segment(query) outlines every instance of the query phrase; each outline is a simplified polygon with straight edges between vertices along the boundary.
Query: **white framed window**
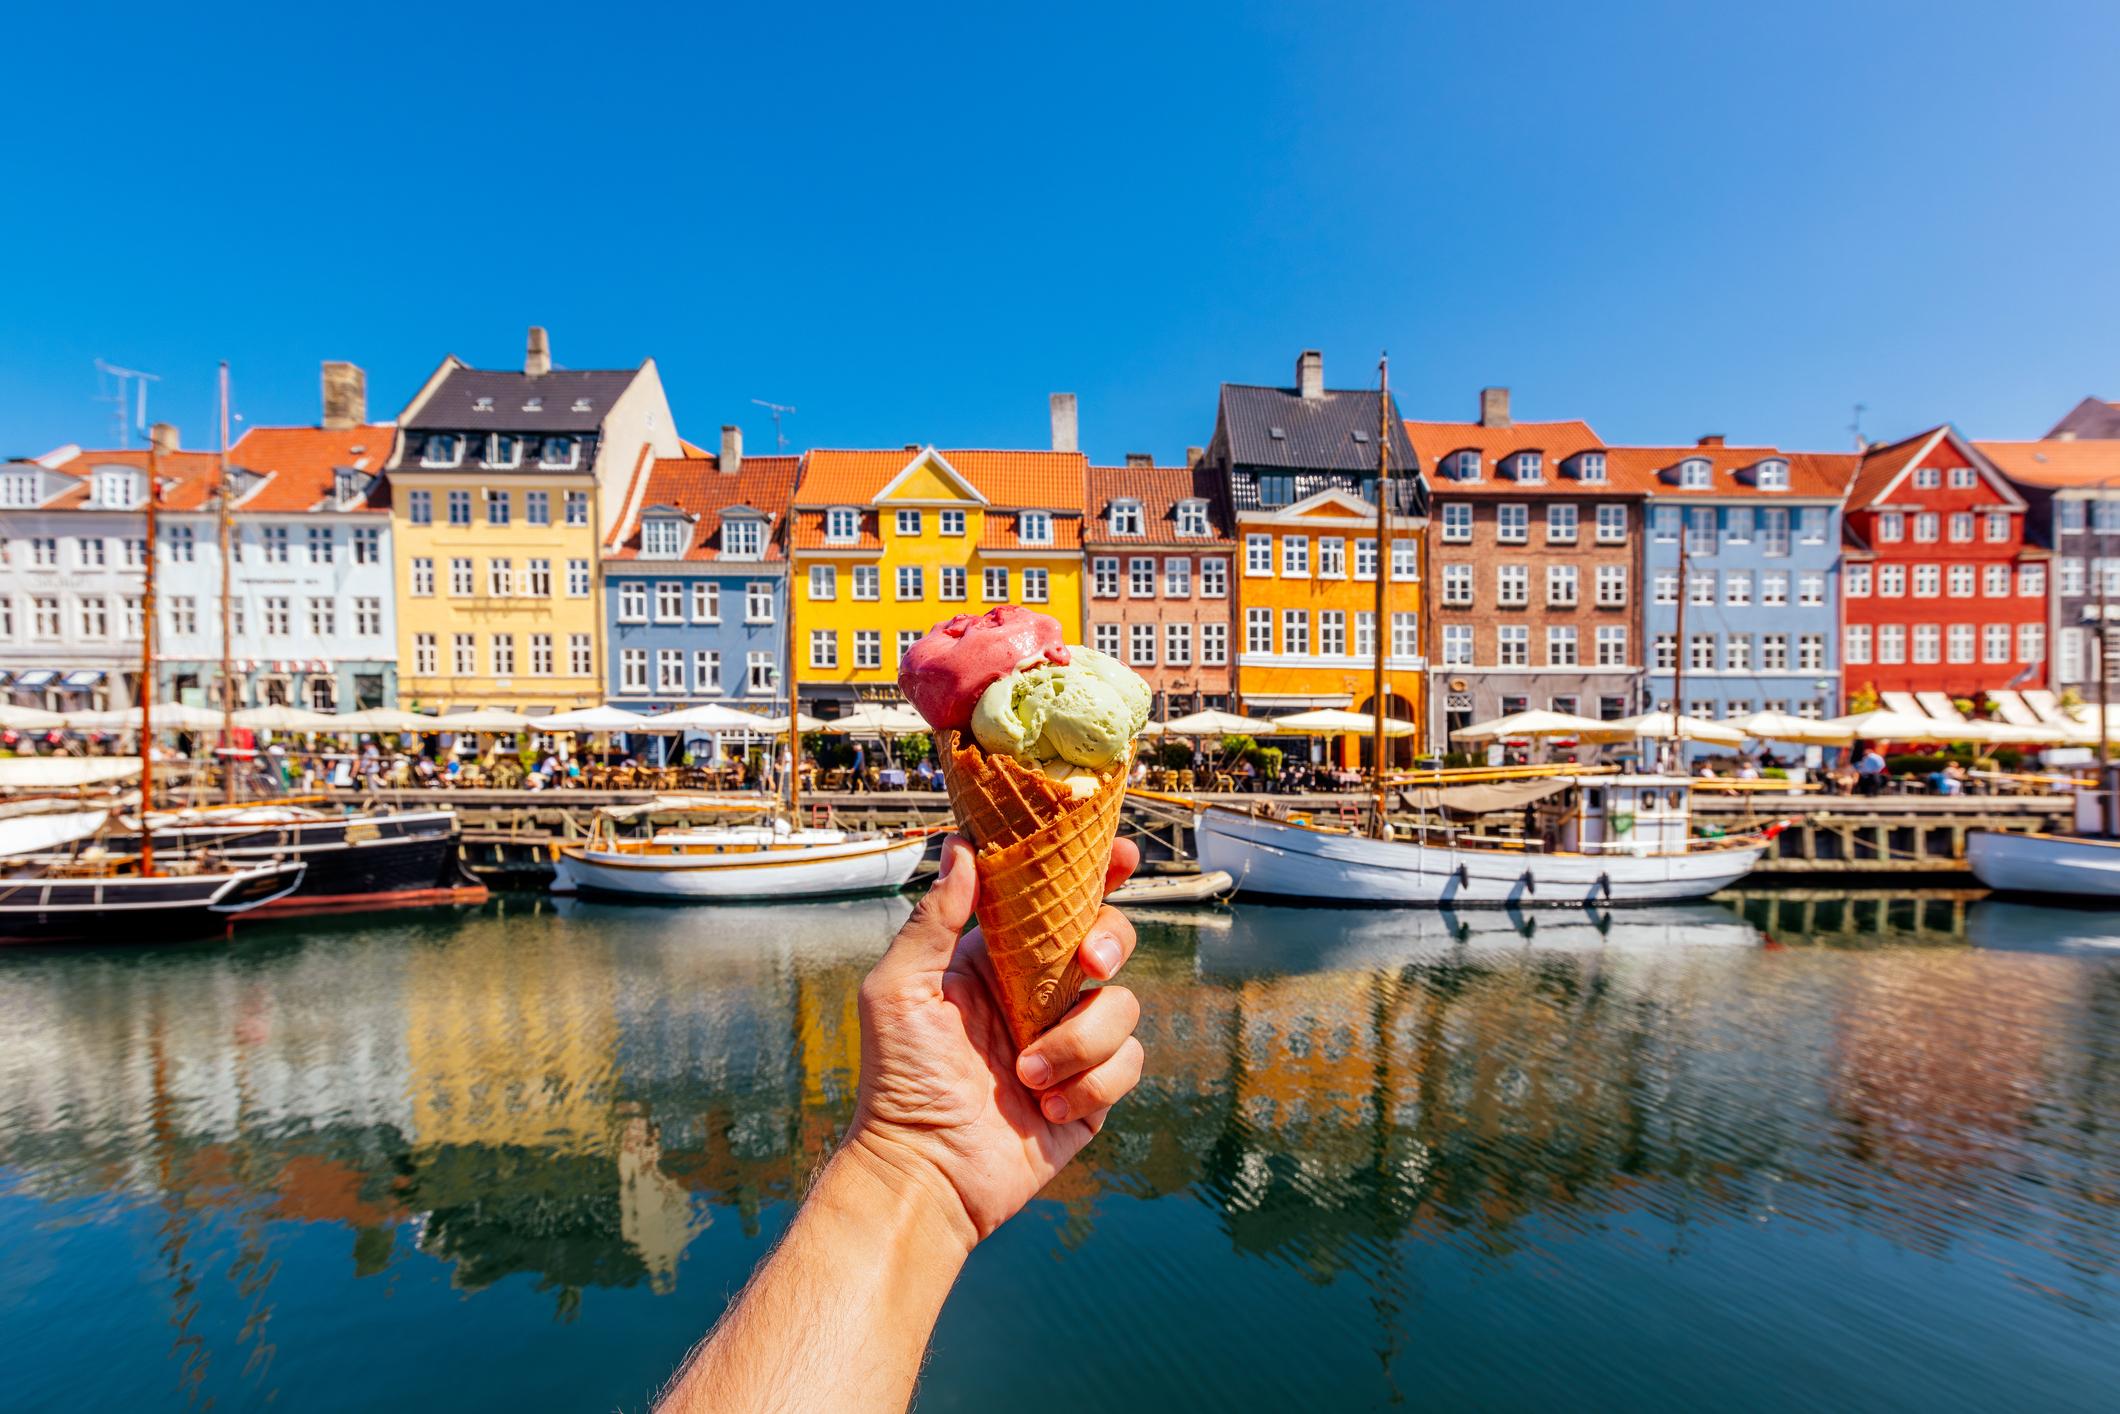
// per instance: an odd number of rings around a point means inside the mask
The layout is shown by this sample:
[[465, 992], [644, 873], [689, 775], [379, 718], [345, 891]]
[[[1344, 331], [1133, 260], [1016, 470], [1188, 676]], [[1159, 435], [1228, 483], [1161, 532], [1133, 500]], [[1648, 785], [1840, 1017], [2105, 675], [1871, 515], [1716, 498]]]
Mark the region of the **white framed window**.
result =
[[1785, 672], [1788, 666], [1789, 635], [1785, 633], [1768, 633], [1760, 636], [1760, 667], [1763, 672]]
[[1453, 479], [1464, 481], [1475, 481], [1480, 478], [1482, 469], [1482, 457], [1477, 451], [1463, 450], [1451, 455], [1446, 461], [1449, 476]]
[[[170, 600], [170, 632], [174, 635], [188, 636], [196, 634], [198, 626], [197, 599], [193, 596], [173, 596]], [[9, 636], [12, 636], [12, 600], [0, 600], [0, 617]]]
[[[1391, 634], [1390, 655], [1400, 659], [1417, 657], [1419, 653], [1418, 615], [1408, 612], [1394, 612], [1391, 616]], [[1373, 645], [1370, 651], [1373, 657], [1374, 650]]]
[[549, 526], [551, 522], [551, 499], [550, 492], [545, 490], [529, 490], [524, 493], [525, 519], [527, 524], [537, 526]]
[[1607, 459], [1604, 451], [1591, 451], [1578, 454], [1575, 460], [1578, 479], [1591, 483], [1601, 483], [1607, 481]]
[[1879, 543], [1895, 543], [1903, 541], [1905, 534], [1905, 513], [1900, 511], [1886, 511], [1878, 513], [1875, 523]]
[[1225, 558], [1202, 559], [1200, 567], [1200, 595], [1205, 598], [1226, 598], [1228, 594], [1229, 563]]
[[1497, 565], [1496, 603], [1502, 607], [1523, 607], [1528, 606], [1529, 566], [1518, 564]]
[[1446, 502], [1441, 505], [1442, 538], [1445, 543], [1470, 543], [1473, 537], [1474, 509], [1470, 503], [1460, 502]]
[[1318, 654], [1322, 657], [1343, 657], [1347, 651], [1347, 627], [1345, 611], [1333, 610], [1323, 610], [1318, 613]]
[[291, 598], [284, 596], [267, 596], [262, 600], [263, 614], [263, 633], [269, 637], [288, 637], [292, 632]]
[[1627, 507], [1623, 504], [1604, 503], [1596, 506], [1596, 539], [1598, 544], [1612, 544], [1623, 543], [1627, 540], [1628, 520]]
[[1529, 505], [1518, 502], [1504, 502], [1497, 506], [1496, 534], [1497, 542], [1505, 544], [1523, 544], [1529, 541]]
[[896, 641], [897, 662], [902, 663], [906, 655], [924, 635], [918, 630], [901, 629], [897, 632]]
[[1245, 575], [1252, 577], [1271, 577], [1273, 573], [1272, 535], [1252, 533], [1245, 536], [1246, 566]]
[[745, 623], [751, 625], [770, 624], [775, 621], [774, 600], [774, 583], [770, 581], [754, 581], [746, 582], [745, 603]]
[[810, 566], [808, 577], [808, 597], [813, 602], [831, 601], [837, 598], [837, 571], [835, 566], [820, 564]]
[[1284, 535], [1281, 540], [1281, 563], [1280, 572], [1282, 577], [1305, 578], [1309, 577], [1309, 540], [1308, 536]]
[[989, 566], [982, 570], [982, 588], [984, 601], [988, 603], [1008, 603], [1010, 574], [1006, 567]]
[[1774, 607], [1786, 606], [1789, 601], [1790, 577], [1787, 571], [1766, 571], [1760, 575], [1760, 602], [1763, 606]]
[[1724, 640], [1724, 668], [1728, 671], [1740, 673], [1751, 671], [1753, 642], [1750, 634], [1731, 633]]
[[1206, 666], [1222, 666], [1228, 663], [1228, 625], [1218, 622], [1207, 622], [1200, 625], [1200, 662]]
[[578, 439], [568, 436], [546, 436], [540, 441], [539, 460], [543, 466], [550, 469], [572, 469], [578, 464], [580, 448]]
[[687, 546], [689, 525], [678, 517], [656, 516], [643, 521], [642, 557], [653, 559], [675, 559], [681, 557]]
[[1175, 514], [1175, 529], [1178, 537], [1193, 538], [1207, 537], [1210, 533], [1207, 502], [1200, 499], [1185, 499], [1177, 504]]
[[860, 514], [858, 508], [837, 506], [826, 509], [825, 514], [825, 539], [831, 543], [851, 543], [859, 540]]
[[924, 600], [924, 572], [921, 566], [901, 565], [896, 567], [895, 584], [895, 598], [901, 602]]
[[1715, 571], [1693, 571], [1689, 576], [1688, 593], [1688, 603], [1694, 605], [1711, 605], [1715, 602], [1717, 579]]
[[509, 597], [514, 591], [515, 585], [512, 559], [508, 557], [496, 557], [488, 561], [488, 575], [487, 594], [492, 597]]
[[1808, 607], [1819, 607], [1825, 605], [1826, 577], [1823, 571], [1808, 571], [1798, 574], [1798, 604]]
[[945, 602], [959, 602], [967, 599], [968, 587], [968, 570], [962, 566], [942, 566], [938, 572], [938, 597]]
[[1189, 622], [1175, 621], [1165, 624], [1165, 662], [1172, 666], [1189, 666], [1192, 661], [1192, 626]]
[[1825, 665], [1825, 636], [1821, 633], [1806, 633], [1799, 637], [1797, 667], [1799, 671], [1810, 672], [1824, 671]]
[[1955, 466], [1948, 469], [1948, 485], [1954, 489], [1973, 489], [1977, 484], [1977, 476], [1974, 468], [1967, 466]]
[[1940, 529], [1940, 514], [1932, 511], [1923, 511], [1915, 513], [1913, 525], [1913, 539], [1915, 543], [1933, 543], [1938, 540]]
[[2018, 626], [2018, 661], [2026, 663], [2037, 663], [2044, 661], [2045, 624], [2039, 623], [2025, 623]]
[[1321, 537], [1318, 542], [1317, 565], [1317, 574], [1319, 578], [1343, 579], [1347, 577], [1346, 544], [1344, 537]]
[[472, 523], [472, 502], [471, 493], [468, 488], [459, 488], [446, 491], [448, 524], [454, 527], [469, 527]]
[[943, 509], [938, 512], [938, 530], [940, 535], [947, 537], [963, 537], [966, 533], [966, 512], [960, 509]]
[[1155, 596], [1156, 564], [1152, 557], [1132, 557], [1128, 564], [1128, 596], [1134, 598], [1146, 598]]
[[852, 598], [857, 601], [880, 601], [880, 567], [873, 565], [858, 565], [853, 568], [853, 587]]
[[1877, 661], [1881, 664], [1895, 665], [1906, 662], [1906, 626], [1899, 624], [1884, 624], [1877, 627], [1876, 635]]
[[433, 521], [433, 499], [431, 490], [415, 489], [408, 492], [407, 511], [409, 523], [415, 525], [430, 525]]
[[1281, 650], [1284, 655], [1304, 655], [1310, 653], [1310, 620], [1309, 611], [1302, 609], [1284, 609], [1281, 614]]
[[1975, 567], [1969, 564], [1950, 564], [1947, 573], [1947, 592], [1950, 597], [1959, 598], [1969, 598], [1973, 596], [1975, 587]]
[[451, 468], [460, 465], [463, 455], [464, 439], [456, 433], [433, 433], [426, 436], [422, 450], [422, 466], [430, 468]]
[[[2010, 628], [2008, 624], [1992, 623], [1983, 626], [1983, 660], [1990, 664], [2007, 663], [2010, 659]], [[2082, 646], [2082, 630], [2064, 630], [2062, 644], [2064, 661], [2067, 657], [2070, 644], [2069, 634], [2074, 633], [2074, 647], [2079, 661], [2072, 667], [2064, 662], [2061, 674], [2065, 681], [2082, 677], [2080, 658]]]
[[1680, 463], [1678, 483], [1681, 489], [1709, 489], [1712, 485], [1712, 464], [1704, 458], [1689, 458]]
[[1923, 623], [1912, 626], [1912, 661], [1917, 664], [1932, 664], [1940, 661], [1941, 645], [1941, 632], [1939, 624]]
[[1272, 610], [1264, 608], [1247, 608], [1245, 652], [1250, 654], [1269, 655], [1273, 652], [1273, 635]]
[[591, 590], [590, 562], [585, 558], [569, 558], [566, 567], [567, 573], [566, 592], [568, 598], [585, 598], [590, 596]]
[[1659, 506], [1651, 509], [1649, 513], [1652, 539], [1659, 543], [1676, 543], [1679, 538], [1682, 521], [1682, 513], [1679, 507]]
[[1529, 627], [1521, 624], [1505, 624], [1497, 627], [1497, 660], [1500, 666], [1529, 666]]
[[1546, 578], [1546, 599], [1549, 607], [1575, 607], [1579, 601], [1579, 567], [1574, 563], [1548, 564]]
[[2011, 537], [2011, 514], [2006, 511], [1992, 511], [1985, 513], [1984, 539], [1989, 543], [2008, 543]]
[[838, 668], [838, 633], [833, 629], [812, 629], [809, 633], [809, 664], [812, 668], [833, 669]]
[[1402, 538], [1393, 540], [1391, 547], [1391, 577], [1393, 582], [1412, 582], [1418, 580], [1419, 558], [1419, 546], [1417, 541], [1409, 538]]
[[1789, 464], [1781, 459], [1766, 459], [1756, 466], [1755, 484], [1761, 491], [1786, 491], [1789, 486]]
[[452, 635], [452, 652], [453, 670], [456, 676], [474, 676], [477, 672], [476, 635], [468, 632], [459, 632]]
[[1550, 544], [1576, 544], [1579, 533], [1579, 507], [1572, 503], [1556, 503], [1546, 506], [1546, 541]]
[[753, 651], [746, 652], [746, 691], [756, 694], [769, 694], [777, 690], [778, 684], [777, 668], [771, 651]]
[[1360, 538], [1355, 541], [1354, 554], [1354, 579], [1359, 580], [1375, 580], [1377, 572], [1377, 544], [1373, 538]]
[[710, 578], [691, 582], [690, 606], [691, 622], [715, 625], [721, 621], [720, 584]]
[[1093, 640], [1092, 647], [1097, 651], [1115, 659], [1123, 657], [1122, 634], [1122, 626], [1115, 623], [1100, 623], [1093, 626]]
[[1470, 607], [1474, 601], [1474, 566], [1467, 564], [1449, 564], [1442, 567], [1442, 584], [1443, 602], [1447, 607], [1461, 608]]
[[1601, 608], [1625, 607], [1628, 602], [1628, 568], [1624, 565], [1599, 565], [1596, 570], [1596, 605]]
[[553, 637], [550, 633], [538, 632], [530, 635], [530, 672], [533, 676], [548, 677], [553, 675], [555, 666]]
[[1675, 569], [1660, 569], [1654, 572], [1652, 583], [1652, 602], [1659, 604], [1677, 604], [1679, 576]]
[[1695, 555], [1713, 555], [1717, 548], [1717, 511], [1712, 507], [1689, 507], [1686, 511], [1686, 548], [1689, 553]]
[[32, 601], [34, 632], [39, 639], [58, 639], [62, 637], [61, 600], [56, 596], [34, 596]]
[[1535, 451], [1525, 451], [1517, 454], [1514, 460], [1513, 479], [1519, 482], [1530, 483], [1540, 482], [1543, 478], [1543, 454]]
[[877, 669], [881, 667], [881, 630], [855, 630], [854, 635], [854, 666], [858, 669]]
[[1969, 543], [1974, 539], [1975, 519], [1973, 512], [1951, 512], [1948, 523], [1948, 537], [1952, 543]]
[[1982, 597], [1993, 598], [2004, 598], [2009, 597], [2011, 585], [2010, 567], [2005, 564], [1996, 563], [1984, 566], [1982, 573]]
[[1946, 645], [1946, 661], [1955, 664], [1969, 664], [1975, 661], [1976, 631], [1972, 623], [1954, 623], [1948, 626]]
[[1915, 489], [1938, 489], [1942, 484], [1940, 467], [1917, 466], [1912, 473], [1912, 483]]
[[619, 689], [621, 693], [647, 693], [649, 689], [649, 662], [647, 649], [625, 648], [620, 651], [621, 676]]
[[648, 609], [648, 587], [645, 581], [626, 580], [619, 583], [619, 621], [623, 623], [643, 623], [647, 621]]
[[431, 597], [435, 591], [435, 563], [431, 557], [412, 557], [410, 561], [410, 593], [416, 597]]
[[312, 596], [307, 603], [309, 631], [315, 637], [323, 638], [335, 635], [337, 618], [335, 600], [328, 596]]
[[[1442, 661], [1445, 666], [1470, 666], [1474, 660], [1474, 630], [1470, 625], [1450, 624], [1442, 627]], [[1521, 631], [1523, 626], [1514, 626]]]
[[1143, 533], [1143, 516], [1141, 503], [1137, 500], [1123, 499], [1111, 502], [1108, 512], [1108, 532], [1115, 537], [1140, 537]]
[[1092, 559], [1092, 595], [1098, 598], [1117, 598], [1120, 592], [1120, 560], [1114, 556], [1099, 556]]
[[1674, 671], [1677, 664], [1676, 634], [1672, 633], [1659, 633], [1654, 636], [1653, 646], [1654, 666], [1659, 671]]
[[1622, 667], [1628, 664], [1628, 631], [1625, 626], [1603, 625], [1596, 628], [1596, 645], [1597, 665], [1601, 667]]
[[1188, 557], [1167, 557], [1163, 563], [1163, 592], [1166, 598], [1185, 599], [1192, 597], [1192, 560]]
[[1790, 528], [1790, 511], [1783, 507], [1764, 508], [1759, 514], [1759, 541], [1762, 555], [1774, 557], [1785, 557], [1791, 553]]
[[1902, 564], [1886, 564], [1877, 566], [1877, 590], [1880, 597], [1892, 598], [1903, 597], [1906, 592], [1906, 567]]
[[1053, 543], [1052, 519], [1050, 512], [1041, 510], [1030, 510], [1017, 513], [1018, 538], [1021, 544], [1028, 546], [1046, 546]]
[[765, 541], [765, 525], [759, 518], [752, 516], [738, 516], [724, 519], [721, 526], [722, 558], [736, 560], [756, 560], [763, 557]]
[[588, 676], [592, 671], [593, 639], [590, 633], [574, 633], [569, 635], [569, 672], [576, 676]]
[[1829, 518], [1825, 507], [1804, 507], [1798, 513], [1798, 536], [1802, 543], [1809, 545], [1823, 544], [1827, 537]]
[[1723, 601], [1727, 606], [1746, 606], [1752, 602], [1752, 575], [1750, 571], [1726, 571], [1722, 577]]
[[1852, 563], [1846, 566], [1843, 577], [1843, 592], [1847, 598], [1866, 598], [1871, 596], [1872, 576], [1872, 566], [1861, 563]]
[[685, 691], [685, 652], [681, 649], [657, 649], [656, 654], [656, 692], [663, 695], [682, 695]]
[[414, 672], [421, 676], [435, 676], [439, 674], [439, 660], [437, 634], [430, 632], [422, 632], [414, 634]]
[[895, 533], [902, 538], [918, 537], [922, 532], [922, 513], [917, 509], [898, 509], [895, 514]]
[[1042, 568], [1026, 568], [1022, 573], [1023, 603], [1043, 603], [1049, 601], [1049, 571]]
[[1913, 597], [1926, 598], [1938, 597], [1941, 591], [1941, 566], [1925, 563], [1913, 566], [1912, 577]]
[[569, 490], [565, 492], [564, 512], [565, 523], [570, 526], [585, 526], [589, 524], [589, 499], [587, 491]]
[[2044, 563], [2031, 563], [2020, 566], [2018, 572], [2018, 592], [2020, 597], [2040, 598], [2045, 596], [2046, 576]]
[[1156, 660], [1157, 631], [1155, 623], [1133, 623], [1128, 626], [1128, 648], [1127, 660], [1130, 666], [1153, 666]]
[[1753, 537], [1753, 513], [1750, 507], [1729, 507], [1724, 514], [1722, 536], [1723, 543], [1728, 545], [1749, 543]]
[[1578, 665], [1578, 639], [1576, 627], [1571, 626], [1549, 625], [1546, 632], [1546, 662], [1548, 666], [1571, 667]]

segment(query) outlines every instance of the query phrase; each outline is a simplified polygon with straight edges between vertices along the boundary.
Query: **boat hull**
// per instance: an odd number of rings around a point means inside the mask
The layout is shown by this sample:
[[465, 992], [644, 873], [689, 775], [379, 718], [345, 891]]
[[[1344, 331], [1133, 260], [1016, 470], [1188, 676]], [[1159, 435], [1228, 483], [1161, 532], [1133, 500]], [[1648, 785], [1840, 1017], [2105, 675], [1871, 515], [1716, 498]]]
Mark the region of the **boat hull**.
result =
[[2120, 905], [2120, 842], [2069, 836], [1973, 831], [1966, 838], [1966, 857], [1969, 868], [1983, 885], [2000, 893], [2047, 898], [2054, 901]]
[[1227, 871], [1242, 893], [1330, 903], [1463, 907], [1570, 907], [1665, 902], [1706, 897], [1751, 873], [1766, 848], [1764, 843], [1714, 847], [1667, 855], [1580, 855], [1457, 848], [1320, 831], [1238, 812], [1208, 809], [1196, 817], [1196, 851], [1201, 869]]
[[[173, 852], [206, 849], [234, 864], [261, 864], [275, 860], [297, 860], [308, 866], [301, 888], [257, 911], [260, 917], [280, 917], [484, 903], [489, 891], [462, 863], [456, 816], [446, 810], [250, 824], [204, 823], [160, 826], [153, 832], [156, 849]], [[122, 843], [136, 849], [136, 838]]]
[[302, 883], [304, 867], [300, 862], [284, 862], [246, 869], [188, 876], [84, 878], [25, 878], [0, 881], [0, 943], [111, 942], [157, 943], [192, 939], [226, 932], [233, 918], [263, 908], [293, 892]]
[[931, 842], [918, 836], [905, 839], [856, 841], [813, 849], [765, 850], [741, 853], [656, 855], [575, 847], [560, 850], [556, 859], [553, 892], [680, 902], [813, 898], [892, 892], [905, 887]]

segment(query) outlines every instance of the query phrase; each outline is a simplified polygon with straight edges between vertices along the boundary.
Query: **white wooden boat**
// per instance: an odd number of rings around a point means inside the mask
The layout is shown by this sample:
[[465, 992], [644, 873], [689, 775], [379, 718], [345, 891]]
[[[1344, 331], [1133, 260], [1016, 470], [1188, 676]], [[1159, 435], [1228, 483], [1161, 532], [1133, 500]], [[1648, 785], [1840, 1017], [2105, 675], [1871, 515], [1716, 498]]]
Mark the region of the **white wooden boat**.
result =
[[[1690, 830], [1690, 781], [1679, 776], [1586, 775], [1540, 778], [1549, 789], [1535, 795], [1528, 781], [1510, 812], [1534, 811], [1536, 829], [1519, 838], [1502, 838], [1447, 826], [1423, 829], [1411, 837], [1376, 839], [1354, 828], [1298, 819], [1280, 820], [1230, 807], [1207, 806], [1196, 815], [1196, 852], [1202, 869], [1228, 871], [1244, 893], [1326, 902], [1444, 907], [1564, 907], [1661, 902], [1705, 897], [1742, 879], [1760, 860], [1778, 826], [1758, 835], [1715, 840], [1693, 839]], [[1439, 805], [1450, 805], [1451, 785], [1437, 791]], [[1460, 795], [1465, 801], [1494, 799], [1490, 786], [1485, 796]]]
[[[931, 844], [930, 834], [868, 834], [831, 828], [797, 828], [779, 816], [752, 823], [720, 823], [731, 814], [758, 814], [763, 807], [755, 803], [664, 801], [608, 808], [600, 813], [587, 842], [556, 849], [553, 892], [675, 901], [722, 901], [815, 898], [898, 891], [908, 882]], [[683, 822], [642, 837], [622, 837], [614, 827], [618, 822], [658, 815], [678, 817]]]
[[1966, 856], [1969, 867], [1983, 885], [1998, 892], [2026, 896], [2046, 896], [2065, 901], [2120, 903], [2120, 841], [2080, 835], [2024, 834], [1980, 830], [1967, 833]]
[[1231, 894], [1236, 886], [1234, 878], [1226, 872], [1205, 870], [1194, 873], [1133, 878], [1106, 897], [1106, 902], [1131, 908], [1138, 906], [1165, 907], [1214, 903]]

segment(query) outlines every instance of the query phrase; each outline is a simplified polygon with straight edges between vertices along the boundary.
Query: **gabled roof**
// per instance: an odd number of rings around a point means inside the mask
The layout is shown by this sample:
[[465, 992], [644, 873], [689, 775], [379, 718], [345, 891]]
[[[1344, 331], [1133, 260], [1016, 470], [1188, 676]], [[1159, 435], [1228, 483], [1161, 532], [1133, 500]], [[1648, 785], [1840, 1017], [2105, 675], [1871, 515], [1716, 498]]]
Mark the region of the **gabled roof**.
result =
[[[1657, 498], [1756, 496], [1763, 501], [1842, 498], [1858, 461], [1854, 453], [1787, 452], [1771, 447], [1746, 447], [1712, 444], [1656, 447], [1616, 447], [1608, 449], [1608, 476], [1616, 487], [1635, 490]], [[1789, 465], [1788, 491], [1760, 490], [1749, 474], [1763, 462], [1778, 459]], [[1680, 486], [1676, 471], [1685, 461], [1705, 460], [1710, 466], [1710, 485], [1704, 489]]]
[[[1606, 450], [1604, 442], [1585, 421], [1516, 422], [1506, 427], [1491, 427], [1475, 422], [1408, 422], [1404, 426], [1431, 484], [1433, 495], [1502, 494], [1512, 495], [1571, 494], [1590, 486], [1605, 492], [1635, 492], [1638, 488], [1621, 486], [1609, 478], [1605, 483], [1583, 483], [1564, 473], [1564, 463], [1583, 452]], [[1499, 472], [1503, 461], [1522, 451], [1537, 451], [1543, 454], [1543, 480], [1523, 484]], [[1448, 458], [1465, 449], [1479, 453], [1483, 464], [1480, 481], [1465, 482], [1443, 475], [1439, 469]]]
[[[1231, 544], [1231, 520], [1226, 502], [1226, 478], [1202, 464], [1189, 467], [1090, 467], [1088, 475], [1088, 519], [1084, 528], [1086, 542], [1119, 546], [1227, 546]], [[1113, 536], [1108, 533], [1111, 502], [1130, 499], [1141, 503], [1144, 533], [1139, 536]], [[1176, 508], [1180, 502], [1195, 500], [1206, 502], [1209, 535], [1180, 537], [1176, 529]]]
[[[161, 510], [186, 511], [202, 509], [210, 503], [218, 478], [218, 460], [213, 452], [167, 452], [161, 459], [161, 494], [158, 505]], [[147, 470], [151, 453], [143, 449], [97, 451], [81, 451], [53, 467], [61, 473], [78, 478], [79, 483], [37, 509], [88, 509], [90, 473], [98, 466], [117, 465]]]
[[2085, 439], [2002, 442], [1984, 440], [1974, 445], [2009, 478], [2019, 484], [2049, 489], [2082, 488], [2108, 480], [2120, 488], [2120, 439], [2089, 438]]
[[647, 468], [641, 497], [645, 507], [630, 516], [605, 554], [608, 560], [640, 559], [641, 519], [658, 509], [671, 508], [692, 519], [690, 540], [681, 559], [696, 561], [715, 561], [721, 556], [721, 520], [723, 513], [741, 507], [755, 508], [770, 517], [764, 559], [775, 563], [786, 557], [782, 537], [775, 533], [787, 516], [800, 458], [793, 456], [746, 456], [735, 474], [722, 474], [718, 456], [658, 458]]
[[2058, 421], [2046, 435], [2048, 439], [2078, 438], [2085, 439], [2120, 439], [2120, 402], [2102, 400], [2095, 397], [2086, 397]]
[[[331, 507], [336, 472], [343, 467], [377, 479], [391, 457], [397, 431], [394, 424], [383, 423], [336, 430], [317, 427], [249, 427], [228, 453], [229, 467], [256, 473], [262, 480], [234, 507], [237, 513], [258, 511], [297, 512]], [[353, 513], [386, 511], [385, 482], [374, 480], [366, 498], [351, 508]]]
[[1850, 511], [1868, 509], [1887, 499], [1911, 469], [1922, 462], [1937, 445], [1947, 442], [2006, 499], [2022, 507], [2022, 499], [1996, 465], [1948, 423], [1893, 443], [1872, 447], [1861, 454], [1860, 465], [1848, 492], [1847, 507]]
[[[1378, 464], [1379, 404], [1377, 390], [1327, 390], [1315, 399], [1304, 399], [1296, 389], [1225, 383], [1221, 384], [1217, 436], [1224, 441], [1232, 466], [1277, 470], [1339, 471], [1359, 475], [1374, 475]], [[1394, 398], [1388, 408], [1394, 471], [1413, 468], [1417, 455], [1406, 435]]]
[[[558, 370], [534, 376], [518, 370], [482, 370], [458, 365], [444, 374], [430, 395], [403, 422], [408, 429], [479, 430], [568, 433], [597, 431], [612, 406], [642, 370]], [[489, 410], [479, 411], [480, 399], [491, 399]], [[532, 400], [538, 404], [535, 410], [525, 408]]]
[[918, 460], [934, 451], [963, 479], [973, 485], [991, 506], [1047, 509], [1063, 513], [1081, 513], [1084, 504], [1087, 458], [1078, 452], [916, 448], [886, 450], [817, 449], [806, 454], [795, 502], [805, 507], [872, 504], [883, 490]]

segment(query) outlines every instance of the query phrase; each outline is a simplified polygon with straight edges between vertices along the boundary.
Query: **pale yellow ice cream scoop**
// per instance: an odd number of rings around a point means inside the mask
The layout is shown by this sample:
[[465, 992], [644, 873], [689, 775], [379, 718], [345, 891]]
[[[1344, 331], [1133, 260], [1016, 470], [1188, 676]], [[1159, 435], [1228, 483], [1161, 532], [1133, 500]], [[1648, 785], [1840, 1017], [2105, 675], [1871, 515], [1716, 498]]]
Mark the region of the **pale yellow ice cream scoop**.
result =
[[1041, 665], [1006, 675], [985, 689], [972, 712], [971, 729], [976, 741], [989, 752], [1004, 752], [1028, 761], [1058, 761], [1095, 770], [1116, 761], [1145, 724], [1151, 695], [1147, 683], [1122, 665], [1095, 650], [1074, 647], [1068, 665]]

